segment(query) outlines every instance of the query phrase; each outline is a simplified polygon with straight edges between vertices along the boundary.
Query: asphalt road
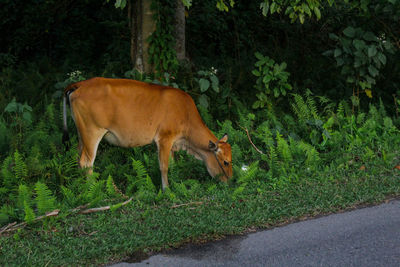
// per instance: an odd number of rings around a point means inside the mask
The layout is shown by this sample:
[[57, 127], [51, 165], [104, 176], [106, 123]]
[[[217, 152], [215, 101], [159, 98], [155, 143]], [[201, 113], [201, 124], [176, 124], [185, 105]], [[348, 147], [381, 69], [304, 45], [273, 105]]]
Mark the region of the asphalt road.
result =
[[249, 234], [245, 236], [231, 237], [223, 240], [202, 245], [189, 245], [182, 248], [155, 255], [138, 263], [120, 263], [112, 266], [116, 267], [139, 266], [363, 266], [400, 266], [400, 201], [396, 200], [379, 206], [364, 208], [352, 211], [300, 222], [281, 227]]

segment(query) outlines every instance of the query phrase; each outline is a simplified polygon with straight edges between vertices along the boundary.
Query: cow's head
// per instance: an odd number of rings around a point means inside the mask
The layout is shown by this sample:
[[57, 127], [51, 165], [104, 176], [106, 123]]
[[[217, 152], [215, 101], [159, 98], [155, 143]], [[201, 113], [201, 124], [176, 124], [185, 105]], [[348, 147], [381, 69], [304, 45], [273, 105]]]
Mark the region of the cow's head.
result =
[[209, 141], [208, 147], [210, 151], [208, 158], [206, 161], [207, 169], [211, 176], [214, 177], [218, 176], [221, 181], [225, 182], [232, 177], [233, 172], [232, 171], [232, 163], [231, 146], [227, 143], [228, 137], [226, 133], [221, 139], [216, 142]]

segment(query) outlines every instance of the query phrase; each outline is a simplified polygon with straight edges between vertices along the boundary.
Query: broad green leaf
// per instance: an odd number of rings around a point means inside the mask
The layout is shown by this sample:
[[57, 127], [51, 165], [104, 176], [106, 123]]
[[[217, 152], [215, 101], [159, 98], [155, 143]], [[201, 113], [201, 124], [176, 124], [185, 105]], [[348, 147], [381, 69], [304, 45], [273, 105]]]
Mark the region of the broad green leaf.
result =
[[350, 26], [348, 27], [343, 30], [344, 35], [348, 37], [353, 38], [355, 34], [355, 29], [352, 27]]
[[260, 8], [262, 11], [263, 16], [267, 16], [269, 9], [269, 2], [263, 2], [260, 4]]
[[263, 66], [261, 65], [265, 64], [265, 60], [263, 59], [264, 60], [260, 60], [255, 63], [255, 66], [258, 67]]
[[276, 12], [277, 10], [277, 6], [275, 2], [272, 2], [271, 6], [270, 4], [270, 13], [272, 14]]
[[369, 89], [365, 89], [365, 91], [366, 95], [370, 98], [372, 98], [372, 91]]
[[359, 50], [364, 50], [362, 49], [366, 48], [366, 44], [363, 40], [355, 39], [354, 41], [353, 39], [353, 44], [356, 49]]
[[212, 87], [215, 92], [219, 93], [219, 81], [217, 77], [215, 75], [211, 75], [210, 78]]
[[303, 24], [304, 24], [305, 18], [304, 19], [304, 14], [300, 14], [299, 17], [300, 23]]
[[199, 81], [200, 91], [203, 92], [207, 91], [210, 85], [210, 84], [209, 80], [203, 78], [199, 79]]
[[371, 64], [368, 68], [368, 70], [372, 77], [376, 77], [379, 73], [379, 71], [372, 65]]
[[377, 54], [377, 50], [375, 45], [371, 45], [373, 46], [368, 47], [368, 57], [373, 57]]
[[258, 77], [261, 75], [259, 71], [255, 69], [252, 71], [252, 74]]
[[354, 77], [349, 76], [349, 78], [348, 76], [346, 81], [349, 83], [354, 83], [355, 81]]
[[188, 8], [190, 8], [192, 4], [192, 0], [182, 0], [184, 6]]
[[336, 34], [332, 33], [329, 33], [329, 38], [336, 41], [340, 39], [339, 38]]
[[254, 54], [257, 59], [259, 60], [263, 60], [264, 58], [264, 57], [261, 53], [257, 52], [254, 53], [256, 54]]
[[321, 13], [318, 7], [314, 7], [314, 12], [317, 18], [318, 21], [321, 17]]
[[203, 94], [199, 97], [198, 101], [199, 99], [199, 104], [205, 108], [208, 109], [209, 104], [208, 103], [207, 96]]
[[363, 35], [363, 39], [367, 41], [377, 41], [377, 38], [376, 37], [372, 32], [368, 31]]
[[17, 112], [18, 108], [18, 104], [15, 100], [15, 97], [6, 107], [4, 110], [5, 112], [9, 112], [9, 113], [13, 112]]
[[274, 91], [274, 95], [276, 98], [279, 97], [280, 92], [279, 92], [278, 88], [274, 88], [273, 91]]
[[336, 57], [337, 65], [337, 66], [341, 66], [345, 63], [344, 62], [343, 58], [339, 57], [337, 59]]
[[260, 101], [258, 100], [254, 102], [252, 106], [253, 109], [256, 109], [260, 107]]
[[204, 76], [208, 74], [206, 71], [202, 70], [200, 70], [199, 72], [198, 70], [198, 75]]
[[334, 51], [334, 57], [338, 57], [338, 56], [342, 55], [342, 50], [338, 48], [337, 47]]
[[264, 84], [268, 84], [271, 80], [271, 79], [274, 77], [270, 75], [266, 75], [265, 77], [264, 75], [263, 82]]
[[362, 64], [361, 60], [359, 59], [361, 58], [355, 58], [354, 65], [355, 68], [359, 68]]
[[333, 54], [333, 50], [328, 50], [324, 52], [321, 54], [324, 56], [331, 56]]
[[384, 65], [386, 64], [386, 56], [382, 53], [378, 53], [378, 55], [377, 55], [381, 63]]
[[364, 75], [364, 77], [369, 84], [375, 84], [376, 83], [374, 78], [371, 77], [367, 75]]

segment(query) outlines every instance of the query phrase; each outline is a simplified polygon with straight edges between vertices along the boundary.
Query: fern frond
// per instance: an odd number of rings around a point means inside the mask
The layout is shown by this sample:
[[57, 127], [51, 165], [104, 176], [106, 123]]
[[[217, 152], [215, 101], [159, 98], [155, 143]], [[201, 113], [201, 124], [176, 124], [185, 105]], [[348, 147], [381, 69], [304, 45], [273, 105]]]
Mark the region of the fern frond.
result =
[[298, 118], [300, 120], [307, 120], [311, 118], [311, 115], [308, 107], [302, 96], [301, 96], [297, 94], [293, 94], [294, 98], [294, 103], [292, 103], [292, 108], [295, 114]]
[[313, 146], [302, 141], [300, 141], [299, 144], [298, 144], [302, 151], [306, 153], [306, 160], [305, 162], [306, 166], [311, 167], [315, 167], [320, 161], [319, 153]]
[[31, 204], [32, 199], [32, 194], [30, 189], [24, 184], [20, 184], [22, 185], [19, 185], [18, 189], [17, 206], [22, 209], [24, 207], [24, 203], [27, 202], [29, 204]]
[[61, 186], [61, 192], [64, 198], [64, 202], [68, 204], [69, 207], [75, 207], [75, 205], [78, 201], [78, 198], [77, 198], [72, 190], [64, 186]]
[[238, 179], [238, 183], [244, 185], [242, 184], [246, 184], [251, 181], [255, 179], [258, 171], [259, 170], [258, 163], [259, 165], [259, 161], [254, 161], [256, 162], [251, 163], [246, 171], [241, 171], [241, 174], [239, 178]]
[[146, 178], [146, 176], [148, 176], [147, 170], [145, 168], [143, 164], [140, 160], [135, 160], [133, 157], [132, 160], [132, 166], [133, 168], [136, 173], [136, 178], [140, 180]]
[[271, 146], [269, 149], [269, 166], [271, 170], [273, 170], [277, 168], [278, 164], [278, 156], [276, 150], [274, 146]]
[[189, 196], [189, 192], [186, 186], [184, 185], [186, 184], [180, 183], [173, 183], [173, 187], [175, 192], [180, 196], [186, 197], [185, 198]]
[[283, 137], [282, 139], [282, 135], [278, 134], [276, 135], [277, 141], [277, 149], [285, 163], [288, 163], [292, 161], [293, 160], [292, 155], [287, 142]]
[[307, 107], [309, 111], [314, 119], [319, 119], [320, 117], [318, 113], [318, 109], [317, 108], [316, 103], [313, 96], [311, 91], [308, 88], [306, 91], [306, 101]]
[[85, 193], [86, 200], [92, 204], [93, 205], [104, 199], [105, 199], [104, 188], [105, 182], [107, 181], [103, 180], [99, 181], [97, 180], [98, 174], [94, 174], [89, 177], [87, 181], [87, 190]]
[[113, 179], [111, 175], [109, 175], [106, 182], [106, 191], [109, 196], [113, 197], [118, 195], [116, 191]]
[[35, 218], [35, 214], [29, 203], [26, 200], [24, 203], [24, 214], [25, 212], [24, 221], [28, 223], [34, 222], [33, 221]]
[[10, 218], [18, 219], [18, 214], [17, 216], [16, 208], [10, 205], [6, 204], [4, 204], [0, 209], [0, 214], [3, 214], [3, 219], [6, 219], [4, 215], [6, 215], [8, 219], [9, 218], [12, 217]]
[[47, 186], [46, 184], [39, 182], [38, 181], [35, 185], [36, 198], [35, 199], [36, 205], [38, 210], [40, 214], [42, 214], [48, 211], [54, 210], [56, 206], [56, 200], [51, 191]]
[[12, 186], [16, 181], [15, 182], [15, 177], [12, 171], [11, 172], [11, 168], [13, 161], [13, 157], [11, 156], [9, 156], [4, 159], [4, 160], [1, 167], [1, 173], [2, 183], [5, 187], [9, 188], [13, 187]]
[[20, 181], [26, 178], [28, 174], [27, 166], [26, 165], [21, 154], [20, 154], [17, 149], [14, 153], [14, 168], [15, 179], [16, 177], [17, 181]]

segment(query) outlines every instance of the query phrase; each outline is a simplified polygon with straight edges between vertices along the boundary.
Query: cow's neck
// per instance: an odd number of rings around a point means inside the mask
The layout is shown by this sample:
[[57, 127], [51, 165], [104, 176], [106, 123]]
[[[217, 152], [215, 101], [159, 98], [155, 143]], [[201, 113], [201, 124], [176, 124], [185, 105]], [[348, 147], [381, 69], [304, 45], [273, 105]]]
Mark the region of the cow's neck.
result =
[[211, 152], [209, 149], [209, 141], [216, 143], [218, 140], [212, 132], [202, 123], [196, 127], [191, 128], [188, 135], [187, 140], [189, 144], [189, 146], [192, 151], [187, 150], [191, 154], [198, 158], [203, 160], [203, 161], [208, 157]]

